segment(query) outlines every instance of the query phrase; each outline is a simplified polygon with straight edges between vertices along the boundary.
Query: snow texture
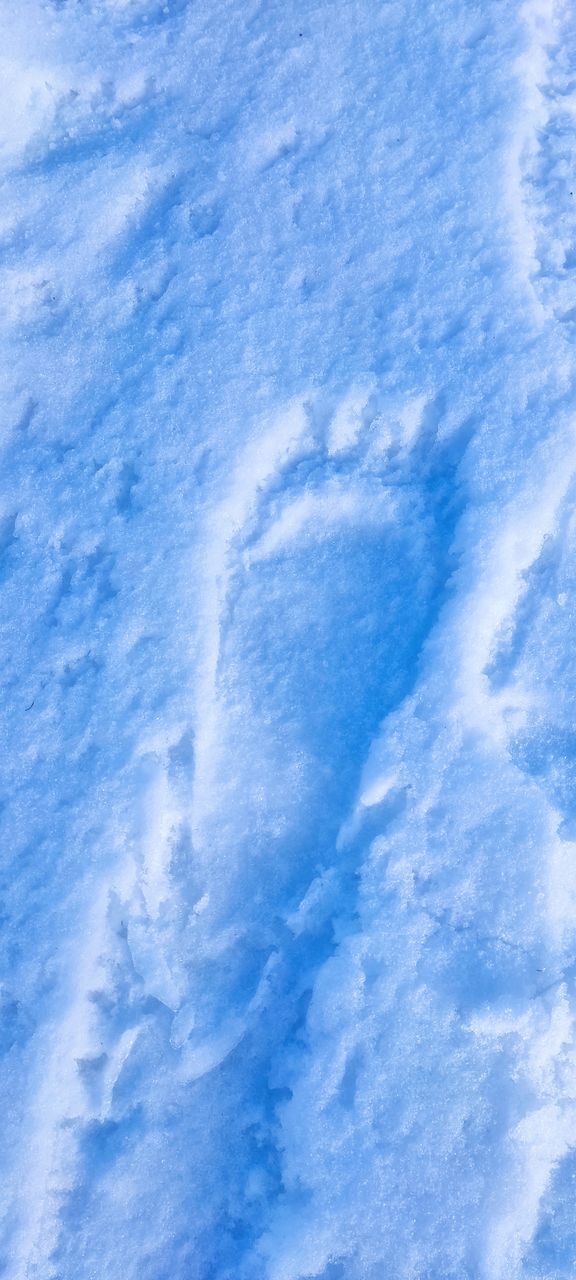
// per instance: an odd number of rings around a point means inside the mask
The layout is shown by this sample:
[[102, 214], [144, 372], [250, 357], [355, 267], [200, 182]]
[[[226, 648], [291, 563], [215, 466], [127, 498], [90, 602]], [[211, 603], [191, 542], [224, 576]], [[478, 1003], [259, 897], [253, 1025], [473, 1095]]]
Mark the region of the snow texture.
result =
[[1, 1275], [17, 1280], [574, 1280], [576, 1254], [576, 9], [563, 0], [0, 0], [1, 378], [0, 562], [2, 966], [0, 975]]

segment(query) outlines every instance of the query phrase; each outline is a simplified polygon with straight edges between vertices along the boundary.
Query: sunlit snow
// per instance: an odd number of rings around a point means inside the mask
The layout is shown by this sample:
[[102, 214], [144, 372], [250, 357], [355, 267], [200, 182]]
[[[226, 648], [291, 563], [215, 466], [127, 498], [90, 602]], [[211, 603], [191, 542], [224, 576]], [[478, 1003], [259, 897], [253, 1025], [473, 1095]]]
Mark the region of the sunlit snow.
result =
[[0, 0], [0, 315], [1, 371], [0, 570], [1, 754], [0, 1275], [23, 1280], [575, 1280], [576, 1254], [576, 9], [567, 0]]

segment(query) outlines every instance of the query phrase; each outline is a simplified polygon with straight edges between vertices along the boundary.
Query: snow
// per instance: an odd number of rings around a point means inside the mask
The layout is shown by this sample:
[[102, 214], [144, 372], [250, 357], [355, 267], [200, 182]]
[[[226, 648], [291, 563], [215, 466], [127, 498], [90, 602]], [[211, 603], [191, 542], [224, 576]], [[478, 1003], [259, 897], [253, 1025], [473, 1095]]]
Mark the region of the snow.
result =
[[0, 981], [0, 1273], [12, 1280], [572, 1280], [576, 1264], [576, 738], [575, 734], [576, 252], [576, 23], [570, 0], [296, 0], [18, 0], [0, 0], [1, 366], [0, 572], [2, 941]]

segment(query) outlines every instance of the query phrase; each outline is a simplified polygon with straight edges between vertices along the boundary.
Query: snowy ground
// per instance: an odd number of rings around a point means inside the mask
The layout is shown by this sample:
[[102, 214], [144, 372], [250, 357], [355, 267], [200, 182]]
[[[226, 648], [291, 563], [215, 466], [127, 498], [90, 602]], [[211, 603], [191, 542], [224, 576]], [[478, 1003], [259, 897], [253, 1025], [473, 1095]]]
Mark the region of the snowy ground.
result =
[[576, 14], [568, 0], [40, 0], [0, 0], [2, 466], [0, 484], [2, 970], [0, 974], [2, 1277], [23, 1280], [573, 1280], [576, 1269]]

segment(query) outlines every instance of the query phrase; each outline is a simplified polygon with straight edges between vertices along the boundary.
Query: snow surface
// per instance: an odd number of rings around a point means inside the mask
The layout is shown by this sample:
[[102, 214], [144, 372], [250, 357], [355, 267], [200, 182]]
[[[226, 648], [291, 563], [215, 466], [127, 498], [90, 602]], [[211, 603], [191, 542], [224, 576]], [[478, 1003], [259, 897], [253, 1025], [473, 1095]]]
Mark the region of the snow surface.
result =
[[0, 473], [2, 727], [1, 1274], [9, 1280], [570, 1280], [576, 1275], [576, 274], [576, 10], [565, 0], [0, 0], [0, 166], [2, 467]]

